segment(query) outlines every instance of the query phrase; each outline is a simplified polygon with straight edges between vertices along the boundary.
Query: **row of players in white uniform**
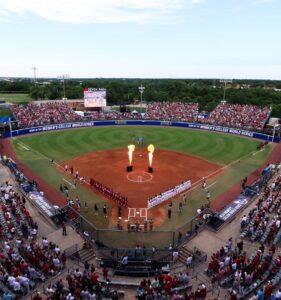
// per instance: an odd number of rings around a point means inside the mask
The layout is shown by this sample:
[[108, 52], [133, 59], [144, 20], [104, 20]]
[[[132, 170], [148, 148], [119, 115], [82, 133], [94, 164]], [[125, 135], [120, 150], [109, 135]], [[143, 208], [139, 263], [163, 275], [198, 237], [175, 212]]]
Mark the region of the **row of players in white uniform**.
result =
[[169, 199], [174, 197], [179, 194], [191, 187], [191, 182], [192, 181], [188, 180], [162, 193], [161, 193], [154, 197], [148, 200], [148, 209], [153, 207]]

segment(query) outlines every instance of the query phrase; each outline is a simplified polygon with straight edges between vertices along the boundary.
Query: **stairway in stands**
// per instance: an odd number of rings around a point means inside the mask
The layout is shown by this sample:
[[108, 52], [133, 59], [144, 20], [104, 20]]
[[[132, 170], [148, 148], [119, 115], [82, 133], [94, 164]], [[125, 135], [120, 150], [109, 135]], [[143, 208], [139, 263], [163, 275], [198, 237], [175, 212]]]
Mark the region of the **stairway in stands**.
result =
[[91, 248], [85, 248], [87, 249], [82, 249], [78, 251], [76, 255], [80, 258], [78, 259], [84, 263], [87, 261], [88, 262], [95, 258], [96, 256], [95, 251]]
[[188, 258], [191, 254], [193, 257], [193, 252], [187, 248], [186, 247], [182, 247], [179, 252], [179, 254], [178, 261], [185, 265], [186, 263], [187, 256]]

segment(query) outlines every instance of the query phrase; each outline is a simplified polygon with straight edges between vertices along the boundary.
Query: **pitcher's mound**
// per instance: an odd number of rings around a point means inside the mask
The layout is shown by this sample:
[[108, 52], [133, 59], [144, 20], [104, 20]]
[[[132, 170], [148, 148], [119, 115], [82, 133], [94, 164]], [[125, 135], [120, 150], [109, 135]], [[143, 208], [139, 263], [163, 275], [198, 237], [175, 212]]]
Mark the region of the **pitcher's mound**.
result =
[[153, 175], [149, 173], [142, 171], [138, 171], [134, 172], [129, 172], [127, 175], [127, 179], [130, 181], [138, 183], [144, 183], [152, 180], [153, 179]]

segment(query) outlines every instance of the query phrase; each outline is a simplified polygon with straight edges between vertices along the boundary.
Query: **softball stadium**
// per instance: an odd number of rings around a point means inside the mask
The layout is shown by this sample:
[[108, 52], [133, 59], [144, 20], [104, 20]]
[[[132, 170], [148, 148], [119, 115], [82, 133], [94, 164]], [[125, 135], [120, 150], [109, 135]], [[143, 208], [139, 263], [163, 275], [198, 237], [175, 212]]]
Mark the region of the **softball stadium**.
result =
[[[281, 274], [281, 258], [278, 248], [281, 241], [280, 193], [281, 181], [280, 171], [281, 151], [278, 125], [271, 134], [263, 133], [272, 112], [269, 107], [221, 103], [208, 114], [201, 114], [197, 103], [156, 102], [145, 104], [145, 112], [119, 112], [109, 107], [100, 109], [100, 101], [106, 101], [104, 91], [86, 90], [83, 112], [74, 109], [75, 105], [81, 109], [81, 102], [55, 101], [37, 101], [24, 105], [13, 105], [11, 109], [14, 119], [5, 130], [1, 142], [2, 163], [1, 168], [1, 221], [2, 249], [0, 255], [3, 277], [0, 281], [2, 297], [10, 293], [16, 299], [183, 299], [248, 299], [262, 290], [269, 295], [278, 291]], [[52, 233], [40, 229], [41, 223], [43, 228], [53, 228]]]

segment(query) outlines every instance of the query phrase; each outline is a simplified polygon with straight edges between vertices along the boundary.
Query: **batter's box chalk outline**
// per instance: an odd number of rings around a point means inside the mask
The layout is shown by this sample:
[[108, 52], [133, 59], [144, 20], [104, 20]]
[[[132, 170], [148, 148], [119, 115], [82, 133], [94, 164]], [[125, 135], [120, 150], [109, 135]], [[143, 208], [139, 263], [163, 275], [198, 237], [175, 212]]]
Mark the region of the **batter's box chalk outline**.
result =
[[136, 216], [136, 208], [129, 208], [128, 215], [128, 219], [133, 218]]
[[147, 210], [149, 209], [145, 208], [140, 208], [140, 217], [147, 219]]

